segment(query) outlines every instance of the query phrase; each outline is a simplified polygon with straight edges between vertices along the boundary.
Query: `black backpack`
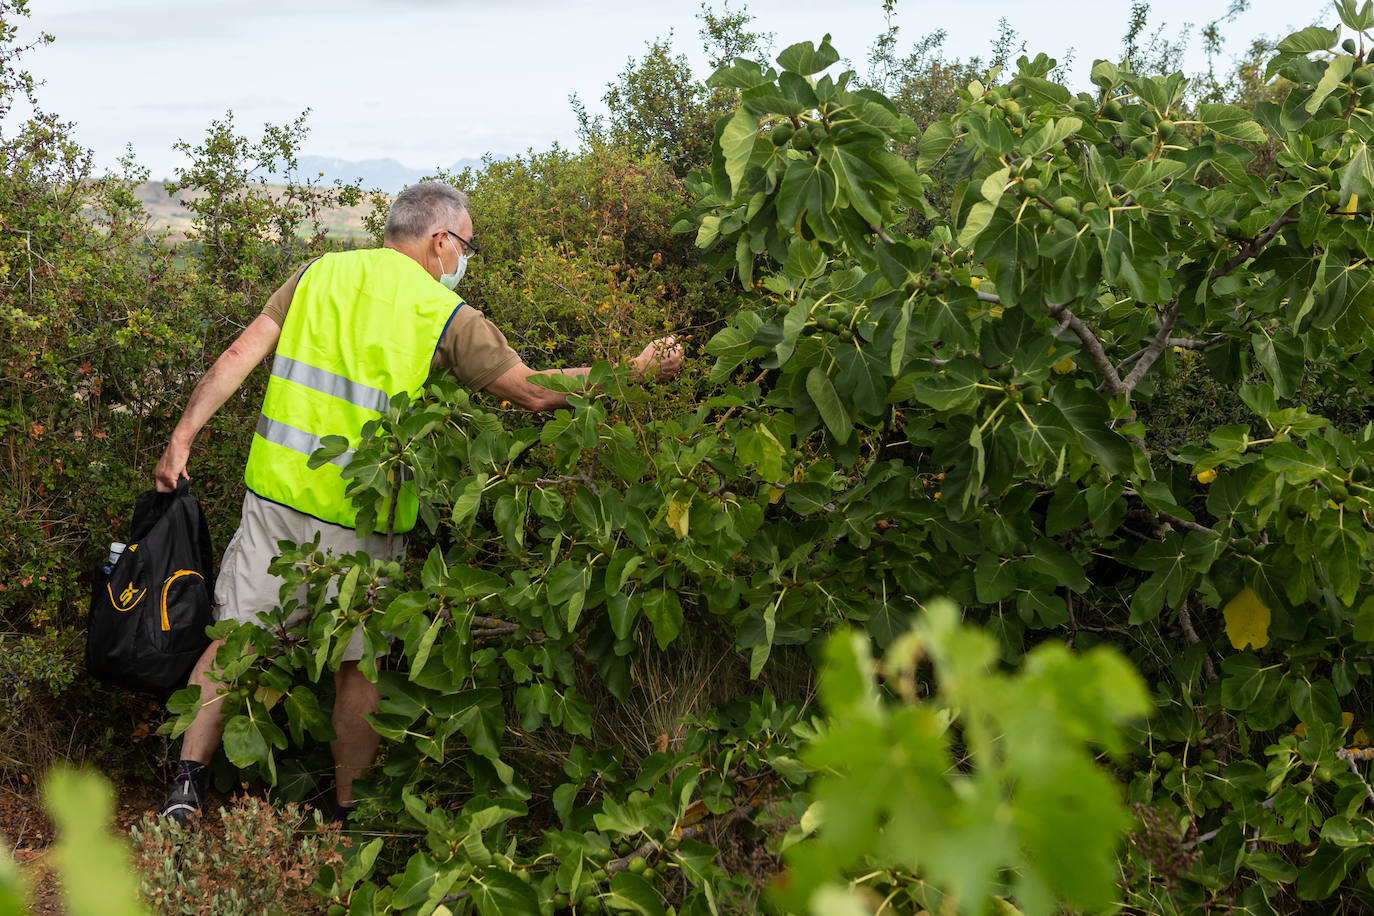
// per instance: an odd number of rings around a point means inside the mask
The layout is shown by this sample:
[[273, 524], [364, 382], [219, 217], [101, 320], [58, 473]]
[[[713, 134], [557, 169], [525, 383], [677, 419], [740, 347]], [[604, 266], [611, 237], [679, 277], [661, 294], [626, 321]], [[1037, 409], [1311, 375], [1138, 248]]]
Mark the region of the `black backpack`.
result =
[[210, 642], [204, 631], [211, 622], [212, 550], [208, 529], [197, 500], [188, 493], [189, 481], [183, 477], [174, 492], [147, 491], [139, 496], [133, 514], [129, 544], [108, 573], [103, 568], [95, 573], [86, 650], [87, 671], [100, 680], [128, 687], [165, 692], [185, 685], [191, 668]]

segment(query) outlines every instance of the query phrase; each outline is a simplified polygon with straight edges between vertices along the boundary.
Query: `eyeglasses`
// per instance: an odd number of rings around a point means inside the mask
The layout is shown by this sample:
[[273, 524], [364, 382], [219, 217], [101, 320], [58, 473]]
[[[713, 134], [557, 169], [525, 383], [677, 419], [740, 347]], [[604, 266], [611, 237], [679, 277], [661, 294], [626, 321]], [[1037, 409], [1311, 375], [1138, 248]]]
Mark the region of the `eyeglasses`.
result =
[[440, 230], [432, 235], [433, 238], [443, 234], [450, 235], [457, 239], [465, 248], [470, 254], [477, 254], [481, 251], [475, 243], [475, 237], [471, 239], [463, 237], [457, 233], [450, 230]]

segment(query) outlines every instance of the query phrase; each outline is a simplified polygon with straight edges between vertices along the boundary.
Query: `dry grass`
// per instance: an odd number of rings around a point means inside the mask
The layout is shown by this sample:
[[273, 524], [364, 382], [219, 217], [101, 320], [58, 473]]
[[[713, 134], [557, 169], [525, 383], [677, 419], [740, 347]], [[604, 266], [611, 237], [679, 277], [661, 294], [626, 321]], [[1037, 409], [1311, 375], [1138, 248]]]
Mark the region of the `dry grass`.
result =
[[[623, 766], [626, 773], [637, 772], [644, 759], [657, 752], [681, 750], [689, 730], [729, 701], [768, 690], [781, 700], [811, 701], [814, 693], [814, 670], [810, 659], [797, 647], [777, 647], [757, 682], [748, 679], [748, 658], [718, 632], [704, 628], [684, 631], [666, 651], [659, 649], [647, 627], [640, 634], [640, 652], [630, 693], [623, 702], [614, 697], [592, 671], [585, 669], [576, 686], [592, 705], [592, 737], [590, 751], [617, 746], [624, 748]], [[574, 744], [587, 743], [551, 725], [529, 733], [516, 727], [508, 727], [503, 753], [535, 784], [551, 790], [561, 779], [562, 766]]]

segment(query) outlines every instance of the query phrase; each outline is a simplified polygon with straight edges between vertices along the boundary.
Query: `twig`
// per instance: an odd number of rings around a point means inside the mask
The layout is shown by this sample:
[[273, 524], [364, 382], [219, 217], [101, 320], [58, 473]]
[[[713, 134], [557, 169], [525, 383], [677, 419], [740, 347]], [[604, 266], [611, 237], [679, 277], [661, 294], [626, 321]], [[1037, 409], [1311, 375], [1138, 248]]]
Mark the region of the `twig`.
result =
[[895, 240], [887, 234], [883, 227], [879, 226], [880, 225], [869, 224], [870, 230], [877, 234], [882, 241], [889, 244], [895, 244]]
[[395, 519], [401, 486], [401, 473], [396, 470], [392, 489], [386, 527], [386, 549], [388, 561], [395, 558], [394, 542], [395, 532]]
[[587, 486], [591, 493], [596, 496], [599, 496], [599, 490], [591, 476], [585, 470], [575, 475], [561, 475], [555, 478], [539, 478], [536, 482], [540, 484], [549, 485], [554, 485], [571, 482], [578, 482]]
[[[1179, 607], [1179, 618], [1182, 629], [1190, 644], [1195, 645], [1201, 642], [1194, 628], [1188, 610], [1188, 603], [1186, 599]], [[1209, 684], [1216, 683], [1217, 675], [1209, 654], [1203, 653], [1203, 675]]]
[[1184, 851], [1190, 851], [1198, 846], [1215, 838], [1221, 832], [1222, 828], [1218, 828], [1200, 835], [1193, 840], [1182, 844], [1179, 848]]

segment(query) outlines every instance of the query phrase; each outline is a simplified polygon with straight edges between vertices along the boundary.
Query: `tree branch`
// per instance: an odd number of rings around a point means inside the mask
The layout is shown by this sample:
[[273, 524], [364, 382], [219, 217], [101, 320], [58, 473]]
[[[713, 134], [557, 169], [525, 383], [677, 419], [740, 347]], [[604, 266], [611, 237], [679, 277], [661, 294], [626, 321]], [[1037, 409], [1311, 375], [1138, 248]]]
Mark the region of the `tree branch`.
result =
[[1245, 242], [1237, 253], [1209, 274], [1209, 281], [1216, 280], [1258, 254], [1285, 226], [1298, 222], [1296, 217], [1290, 216], [1297, 205], [1295, 204], [1274, 220], [1272, 224], [1260, 235]]
[[1213, 529], [1195, 522], [1184, 520], [1163, 512], [1157, 512], [1160, 518], [1171, 526], [1193, 531], [1215, 535], [1219, 537], [1223, 535]]
[[1159, 330], [1131, 371], [1121, 382], [1124, 393], [1129, 395], [1163, 352], [1179, 313], [1181, 303], [1175, 302], [1163, 312]]
[[1073, 330], [1086, 349], [1093, 363], [1098, 370], [1111, 394], [1116, 395], [1127, 391], [1098, 338], [1090, 328], [1064, 304], [1047, 302], [1049, 314], [1057, 320], [1066, 323], [1069, 328]]
[[[1205, 350], [1228, 339], [1228, 335], [1218, 334], [1204, 340], [1189, 338], [1170, 337], [1165, 342], [1165, 348], [1178, 348], [1196, 350]], [[1147, 352], [1148, 347], [1144, 347], [1124, 359], [1116, 366], [1119, 373], [1124, 372]]]

